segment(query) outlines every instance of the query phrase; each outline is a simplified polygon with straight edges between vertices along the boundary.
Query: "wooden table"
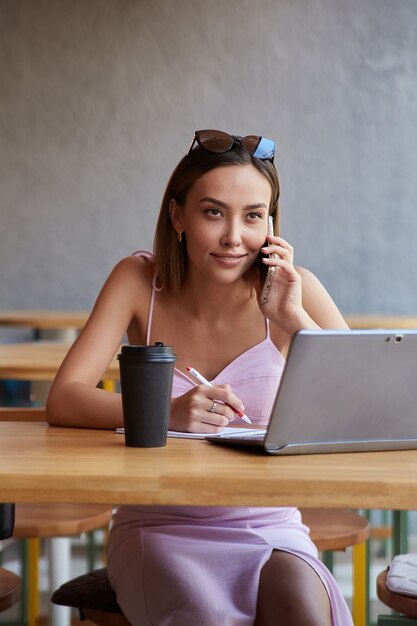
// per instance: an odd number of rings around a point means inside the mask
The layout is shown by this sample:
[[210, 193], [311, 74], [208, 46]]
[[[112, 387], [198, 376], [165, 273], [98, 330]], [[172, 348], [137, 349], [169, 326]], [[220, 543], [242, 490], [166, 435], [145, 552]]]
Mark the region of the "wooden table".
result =
[[[89, 315], [88, 311], [44, 310], [0, 310], [0, 326], [9, 327], [22, 327], [33, 328], [42, 330], [53, 329], [81, 329], [84, 325]], [[412, 316], [385, 314], [347, 314], [343, 316], [351, 328], [399, 328], [408, 329], [417, 328], [417, 316]]]
[[49, 427], [42, 423], [0, 422], [0, 501], [117, 504], [200, 505], [237, 506], [282, 506], [396, 509], [414, 509], [417, 501], [417, 451], [403, 451], [274, 457], [219, 447], [201, 440], [169, 439], [166, 448], [126, 448], [123, 436], [111, 431]]
[[[53, 379], [71, 344], [70, 343], [35, 341], [37, 342], [21, 343], [0, 344], [0, 379], [8, 379], [38, 381], [49, 381]], [[119, 377], [119, 368], [116, 356], [112, 361], [103, 377], [105, 380], [117, 380]]]
[[[78, 311], [39, 309], [30, 310], [0, 310], [0, 327], [13, 328], [32, 328], [34, 332], [34, 339], [54, 341], [70, 344], [75, 340], [80, 330], [84, 325], [89, 315], [88, 311]], [[4, 357], [12, 359], [10, 365], [16, 361], [17, 369], [15, 374], [9, 375], [9, 365], [5, 359], [2, 363], [5, 367], [3, 378], [31, 380], [31, 396], [37, 401], [45, 403], [50, 387], [50, 382], [53, 378], [59, 365], [68, 349], [68, 345], [64, 348], [65, 352], [58, 348], [52, 352], [52, 348], [47, 348], [48, 352], [40, 358], [35, 376], [31, 377], [24, 371], [24, 366], [28, 364], [28, 372], [33, 371], [34, 358], [32, 358], [32, 352], [38, 348], [27, 348], [27, 344], [22, 344], [22, 350], [16, 347], [16, 354], [10, 352], [10, 348], [0, 344], [0, 348], [5, 350]], [[54, 358], [54, 373], [42, 372], [42, 365], [47, 361], [49, 365]]]
[[11, 327], [24, 327], [40, 329], [59, 329], [70, 328], [81, 329], [84, 325], [88, 317], [89, 313], [85, 311], [47, 310], [37, 310], [0, 310], [0, 326]]
[[417, 329], [417, 316], [389, 315], [379, 315], [381, 314], [369, 315], [354, 314], [350, 315], [344, 315], [344, 318], [351, 329], [362, 329], [369, 328], [380, 329], [384, 328], [388, 329]]
[[123, 436], [111, 431], [49, 427], [42, 423], [0, 422], [0, 501], [162, 505], [241, 506], [286, 506], [337, 508], [413, 509], [417, 500], [417, 451], [354, 453], [276, 457], [215, 446], [202, 440], [182, 439], [169, 439], [166, 448], [126, 448]]
[[[45, 381], [53, 379], [57, 370], [72, 342], [43, 342], [0, 344], [0, 378], [9, 378], [21, 380], [28, 380]], [[373, 316], [352, 315], [344, 317], [351, 328], [400, 328], [405, 329], [417, 328], [417, 318], [398, 316]], [[119, 376], [118, 362], [114, 357], [105, 375], [106, 380], [117, 380]], [[46, 326], [48, 317], [44, 312], [38, 321]], [[0, 316], [0, 326], [7, 318], [4, 311]], [[78, 319], [75, 313], [72, 322], [81, 322], [83, 313]], [[71, 321], [71, 314], [67, 314], [66, 320]], [[58, 324], [58, 317], [54, 322], [51, 318], [51, 323]], [[14, 318], [9, 319], [19, 319], [19, 314]], [[36, 322], [35, 315], [31, 321]], [[22, 313], [22, 321], [26, 314]]]
[[[9, 327], [22, 327], [33, 328], [42, 330], [53, 329], [81, 329], [84, 325], [89, 315], [89, 311], [51, 310], [33, 309], [35, 310], [0, 310], [0, 326]], [[351, 328], [417, 328], [417, 315], [412, 316], [385, 314], [345, 314], [344, 318]]]
[[87, 320], [89, 313], [85, 311], [57, 310], [45, 309], [33, 309], [31, 310], [0, 310], [0, 327], [13, 328], [29, 328], [33, 329], [34, 339], [52, 340], [72, 343], [75, 339]]

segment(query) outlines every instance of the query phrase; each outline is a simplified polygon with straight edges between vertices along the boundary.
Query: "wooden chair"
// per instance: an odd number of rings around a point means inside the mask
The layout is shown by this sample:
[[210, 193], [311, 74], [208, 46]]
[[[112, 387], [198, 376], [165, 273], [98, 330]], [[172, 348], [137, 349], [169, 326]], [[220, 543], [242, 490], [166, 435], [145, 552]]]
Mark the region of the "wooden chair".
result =
[[0, 568], [0, 612], [3, 612], [12, 606], [19, 600], [21, 588], [20, 582], [20, 578], [13, 573], [3, 568]]
[[[131, 626], [117, 603], [115, 594], [110, 585], [106, 567], [76, 578], [64, 584], [52, 594], [51, 601], [59, 605], [70, 606], [79, 610], [82, 618], [86, 618], [99, 626]], [[363, 544], [369, 536], [369, 525], [367, 520], [361, 516], [349, 510], [331, 509], [302, 509], [303, 520], [311, 528], [311, 537], [319, 550], [343, 550], [351, 546]], [[363, 622], [357, 621], [355, 626], [360, 626]]]
[[370, 533], [369, 522], [366, 518], [348, 509], [300, 508], [303, 521], [310, 529], [310, 536], [319, 551], [341, 551], [353, 547], [353, 585], [352, 610], [355, 626], [366, 626], [367, 601], [368, 597], [366, 579], [367, 581], [366, 542]]
[[344, 550], [349, 547], [361, 544], [367, 540], [369, 536], [369, 523], [367, 519], [360, 515], [350, 510], [333, 508], [329, 509], [317, 508], [300, 508], [303, 521], [310, 529], [310, 536], [319, 551], [333, 551]]
[[377, 587], [377, 598], [388, 607], [398, 612], [403, 615], [378, 615], [377, 626], [417, 626], [417, 597], [408, 596], [390, 591], [386, 586], [387, 574], [388, 570], [386, 569], [378, 574], [376, 583]]
[[78, 609], [81, 620], [86, 619], [100, 626], [130, 626], [130, 622], [126, 619], [117, 603], [116, 596], [110, 585], [107, 572], [107, 568], [102, 568], [76, 578], [65, 583], [52, 594], [51, 601], [59, 605], [68, 606]]
[[[47, 504], [21, 504], [16, 504], [14, 538], [28, 540], [29, 566], [28, 605], [28, 626], [35, 624], [39, 611], [38, 572], [39, 542], [41, 538], [47, 538], [51, 540], [50, 560], [49, 564], [50, 570], [51, 589], [55, 588], [69, 577], [70, 552], [70, 536], [102, 528], [108, 527], [112, 514], [111, 506], [103, 505]], [[0, 407], [0, 421], [45, 421], [45, 408], [12, 408]], [[52, 607], [51, 619], [52, 625], [63, 626], [69, 622], [69, 611]]]

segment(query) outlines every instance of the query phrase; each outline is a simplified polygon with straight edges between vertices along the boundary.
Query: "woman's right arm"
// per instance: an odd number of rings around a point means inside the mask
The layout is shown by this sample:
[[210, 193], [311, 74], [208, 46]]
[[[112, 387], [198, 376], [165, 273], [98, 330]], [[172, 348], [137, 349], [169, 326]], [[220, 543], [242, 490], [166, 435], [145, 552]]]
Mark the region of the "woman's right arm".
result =
[[117, 264], [102, 288], [88, 321], [66, 356], [55, 378], [50, 391], [46, 407], [47, 420], [50, 425], [111, 429], [122, 425], [122, 408], [120, 395], [96, 387], [117, 351], [133, 317], [146, 324], [147, 313], [153, 272], [153, 267], [145, 259], [138, 257], [128, 257]]

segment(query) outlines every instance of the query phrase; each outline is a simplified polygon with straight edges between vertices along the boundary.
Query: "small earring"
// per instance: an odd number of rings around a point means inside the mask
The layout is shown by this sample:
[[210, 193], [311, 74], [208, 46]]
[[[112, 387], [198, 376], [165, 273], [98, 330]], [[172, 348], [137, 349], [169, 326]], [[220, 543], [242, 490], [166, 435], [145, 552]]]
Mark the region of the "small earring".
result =
[[181, 231], [177, 233], [177, 238], [179, 243], [183, 242], [182, 241], [182, 233]]

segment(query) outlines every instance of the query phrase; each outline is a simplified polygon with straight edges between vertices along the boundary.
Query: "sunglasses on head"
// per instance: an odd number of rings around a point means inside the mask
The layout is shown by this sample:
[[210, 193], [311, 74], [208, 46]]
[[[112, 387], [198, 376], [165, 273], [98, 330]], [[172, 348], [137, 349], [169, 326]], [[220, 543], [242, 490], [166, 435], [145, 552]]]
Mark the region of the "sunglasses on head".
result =
[[243, 137], [231, 135], [223, 131], [215, 130], [196, 130], [188, 155], [192, 150], [196, 141], [201, 148], [213, 153], [223, 153], [231, 150], [236, 142], [241, 144], [249, 154], [262, 160], [269, 160], [273, 161], [275, 154], [275, 142], [262, 136], [250, 135]]

